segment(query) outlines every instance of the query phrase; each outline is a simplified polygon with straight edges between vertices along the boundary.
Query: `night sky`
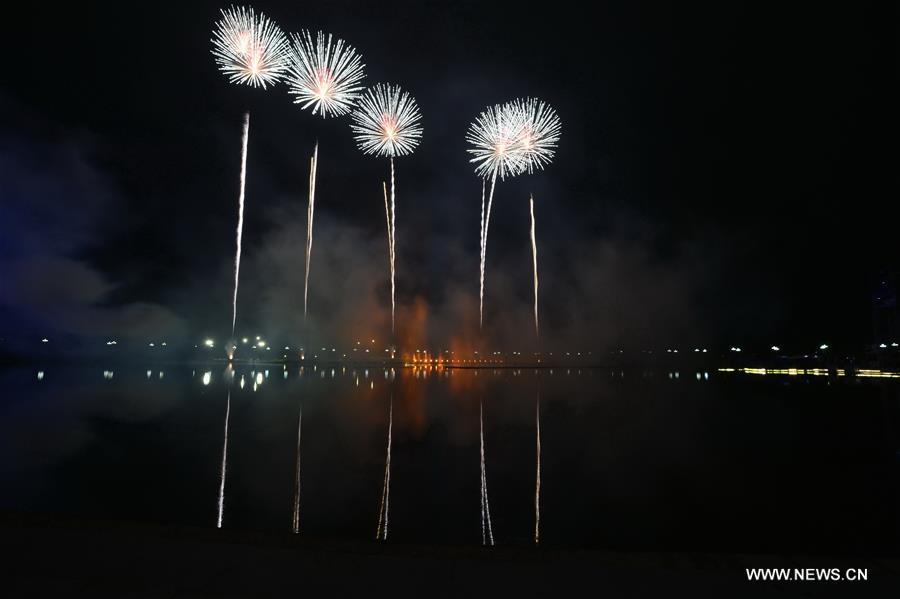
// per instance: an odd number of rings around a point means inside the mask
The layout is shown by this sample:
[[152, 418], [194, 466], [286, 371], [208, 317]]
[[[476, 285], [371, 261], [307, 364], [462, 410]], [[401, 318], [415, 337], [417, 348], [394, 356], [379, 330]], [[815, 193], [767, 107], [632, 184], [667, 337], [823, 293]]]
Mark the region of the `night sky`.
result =
[[[345, 39], [363, 53], [368, 83], [398, 82], [416, 98], [423, 114], [424, 139], [414, 155], [397, 159], [398, 328], [401, 342], [443, 344], [470, 338], [477, 331], [478, 236], [481, 184], [468, 163], [464, 136], [468, 125], [486, 106], [530, 94], [553, 104], [564, 123], [558, 155], [545, 172], [504, 181], [497, 186], [488, 247], [485, 338], [508, 349], [531, 340], [531, 261], [527, 196], [535, 193], [541, 270], [542, 325], [547, 345], [602, 349], [705, 345], [807, 348], [823, 343], [854, 345], [873, 342], [871, 306], [875, 282], [898, 267], [897, 220], [890, 217], [897, 200], [897, 7], [865, 5], [799, 7], [736, 2], [663, 8], [640, 2], [577, 4], [374, 2], [255, 2], [286, 31], [321, 28]], [[223, 3], [158, 3], [40, 7], [9, 22], [0, 130], [0, 336], [24, 345], [43, 336], [186, 340], [228, 336], [241, 120], [245, 109], [251, 113], [246, 212], [237, 331], [296, 341], [302, 329], [302, 284], [308, 162], [315, 141], [320, 143], [310, 305], [313, 338], [337, 342], [388, 334], [390, 307], [382, 186], [389, 164], [356, 150], [346, 118], [322, 120], [292, 104], [284, 85], [265, 91], [229, 84], [210, 56], [212, 26]]]

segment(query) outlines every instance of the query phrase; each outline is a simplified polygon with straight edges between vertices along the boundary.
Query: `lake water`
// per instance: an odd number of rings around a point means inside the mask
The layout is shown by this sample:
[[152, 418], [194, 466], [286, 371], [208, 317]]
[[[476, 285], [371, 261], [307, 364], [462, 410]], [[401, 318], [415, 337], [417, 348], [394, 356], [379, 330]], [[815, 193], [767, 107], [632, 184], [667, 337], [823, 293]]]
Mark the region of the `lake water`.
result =
[[900, 383], [889, 381], [820, 377], [755, 376], [739, 373], [589, 369], [421, 369], [354, 366], [238, 365], [232, 376], [219, 364], [91, 368], [53, 365], [0, 370], [0, 510], [56, 514], [66, 517], [215, 527], [218, 522], [226, 407], [228, 411], [227, 462], [221, 518], [223, 528], [291, 532], [294, 523], [298, 422], [301, 416], [299, 534], [342, 539], [374, 539], [382, 510], [389, 424], [391, 433], [388, 542], [475, 546], [483, 542], [479, 413], [483, 409], [485, 475], [493, 535], [498, 546], [534, 542], [537, 402], [540, 397], [541, 460], [540, 535], [542, 544], [619, 550], [808, 551], [851, 554], [896, 551], [900, 534]]

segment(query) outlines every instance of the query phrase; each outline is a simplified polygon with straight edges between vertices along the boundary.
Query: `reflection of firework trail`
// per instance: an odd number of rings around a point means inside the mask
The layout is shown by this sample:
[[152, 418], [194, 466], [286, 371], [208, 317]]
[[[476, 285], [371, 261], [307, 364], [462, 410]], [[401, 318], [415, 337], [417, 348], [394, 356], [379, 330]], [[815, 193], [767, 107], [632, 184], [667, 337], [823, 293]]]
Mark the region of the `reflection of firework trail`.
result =
[[533, 196], [530, 199], [531, 231], [530, 231], [533, 254], [533, 271], [534, 293], [534, 316], [536, 337], [539, 336], [538, 305], [538, 280], [537, 253], [535, 227], [534, 205]]
[[391, 159], [392, 185], [392, 200], [389, 205], [388, 199], [386, 183], [383, 182], [384, 196], [387, 226], [387, 230], [389, 249], [390, 272], [391, 276], [392, 335], [394, 331], [395, 313], [395, 268], [394, 235], [393, 200], [393, 162]]
[[483, 545], [494, 545], [494, 541], [492, 533], [491, 521], [486, 480], [483, 421], [483, 403], [480, 401], [480, 410], [479, 414], [480, 426], [480, 447], [481, 469], [481, 496], [482, 518], [482, 529]]
[[540, 419], [540, 396], [538, 390], [536, 404], [536, 471], [535, 494], [535, 519], [534, 540], [535, 544], [539, 544], [540, 522], [540, 497], [541, 475], [541, 442]]
[[217, 527], [221, 529], [223, 521], [224, 498], [226, 475], [227, 455], [228, 431], [230, 412], [230, 387], [227, 396], [223, 446], [218, 503], [218, 510]]
[[300, 510], [300, 500], [301, 484], [300, 486], [301, 442], [302, 408], [301, 406], [298, 415], [298, 432], [297, 436], [295, 480], [292, 529], [294, 534], [299, 534]]
[[376, 535], [376, 540], [381, 540], [386, 541], [388, 532], [389, 508], [390, 482], [391, 449], [392, 443], [392, 415], [393, 393], [391, 393], [389, 412], [389, 419], [388, 436], [383, 484], [383, 490], [380, 507], [378, 525]]
[[304, 297], [304, 323], [307, 315], [307, 307], [308, 285], [313, 234], [313, 224], [315, 200], [315, 187], [317, 163], [318, 143], [316, 143], [313, 156], [311, 157], [310, 166], [309, 194], [308, 199], [307, 228], [307, 238], [305, 268]]
[[234, 335], [236, 316], [237, 299], [241, 253], [242, 235], [245, 192], [247, 150], [249, 131], [249, 112], [246, 112], [244, 116], [242, 135], [241, 167], [240, 176], [240, 187], [238, 203], [238, 221], [236, 233], [236, 246], [235, 269], [233, 300], [232, 338]]

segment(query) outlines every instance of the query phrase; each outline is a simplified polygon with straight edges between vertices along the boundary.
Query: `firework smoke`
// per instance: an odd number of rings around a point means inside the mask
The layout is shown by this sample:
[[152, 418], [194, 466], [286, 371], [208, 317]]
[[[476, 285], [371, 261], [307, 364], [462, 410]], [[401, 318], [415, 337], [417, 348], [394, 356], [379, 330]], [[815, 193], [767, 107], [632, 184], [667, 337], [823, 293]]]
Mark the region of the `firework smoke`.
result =
[[294, 534], [299, 534], [300, 524], [301, 472], [301, 438], [302, 416], [302, 406], [298, 413], [298, 419], [297, 440], [295, 464], [295, 481], [292, 524], [292, 530]]
[[394, 328], [395, 285], [394, 281], [395, 269], [394, 265], [395, 251], [395, 184], [394, 157], [411, 154], [419, 144], [422, 136], [421, 115], [414, 98], [397, 86], [378, 83], [360, 98], [358, 108], [351, 114], [353, 122], [352, 129], [359, 148], [365, 153], [389, 158], [391, 185], [389, 211], [386, 203], [386, 209], [388, 213], [388, 236], [391, 279], [392, 335]]
[[228, 432], [230, 413], [230, 397], [231, 391], [229, 387], [227, 396], [225, 422], [224, 427], [224, 436], [222, 458], [220, 474], [220, 482], [218, 500], [218, 505], [217, 528], [222, 528], [223, 520], [225, 487], [227, 462]]
[[310, 164], [309, 192], [308, 199], [307, 226], [307, 234], [304, 287], [304, 324], [307, 316], [307, 305], [310, 264], [313, 236], [313, 225], [315, 202], [315, 186], [317, 165], [318, 143], [316, 143], [313, 156], [311, 157]]
[[479, 409], [480, 439], [481, 479], [481, 501], [482, 523], [482, 537], [483, 545], [489, 544], [493, 547], [494, 543], [492, 532], [491, 520], [486, 479], [483, 419], [483, 402], [480, 401]]
[[376, 534], [376, 540], [386, 541], [388, 533], [389, 507], [391, 450], [392, 442], [392, 416], [393, 394], [391, 392], [389, 412], [389, 421], [387, 445], [385, 467], [383, 483], [383, 490], [380, 507], [378, 524]]
[[211, 41], [213, 45], [212, 53], [219, 68], [233, 83], [265, 88], [280, 81], [287, 70], [289, 45], [285, 36], [279, 27], [261, 13], [257, 15], [253, 8], [238, 7], [221, 10], [221, 19], [216, 22]]

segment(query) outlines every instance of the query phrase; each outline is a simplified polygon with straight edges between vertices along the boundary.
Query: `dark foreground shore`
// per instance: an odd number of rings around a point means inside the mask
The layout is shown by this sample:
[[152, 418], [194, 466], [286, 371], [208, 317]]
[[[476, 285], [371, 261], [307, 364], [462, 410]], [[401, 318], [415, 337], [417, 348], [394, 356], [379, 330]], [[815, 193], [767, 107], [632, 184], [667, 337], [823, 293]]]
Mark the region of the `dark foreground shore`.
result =
[[[669, 597], [900, 597], [900, 559], [893, 557], [790, 556], [688, 553], [625, 553], [501, 547], [491, 549], [335, 542], [298, 536], [62, 519], [20, 514], [0, 514], [3, 555], [3, 597], [347, 597], [355, 595], [402, 597]], [[867, 568], [867, 582], [748, 582], [745, 568]]]

